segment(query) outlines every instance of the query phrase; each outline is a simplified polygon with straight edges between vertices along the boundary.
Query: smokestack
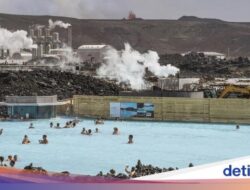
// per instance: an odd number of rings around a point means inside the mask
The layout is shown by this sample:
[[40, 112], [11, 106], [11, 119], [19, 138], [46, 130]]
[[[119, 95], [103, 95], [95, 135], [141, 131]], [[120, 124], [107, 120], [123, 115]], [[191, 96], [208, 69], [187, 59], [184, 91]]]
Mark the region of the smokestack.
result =
[[32, 59], [38, 58], [37, 57], [37, 51], [38, 53], [37, 48], [32, 48]]
[[4, 49], [1, 49], [0, 54], [0, 59], [4, 59]]
[[37, 52], [37, 57], [40, 58], [43, 56], [43, 52], [45, 51], [43, 51], [44, 49], [44, 48], [42, 44], [41, 43], [38, 47]]
[[72, 47], [72, 26], [69, 26], [67, 30], [68, 30], [68, 41], [67, 45], [70, 47]]
[[38, 28], [37, 31], [37, 36], [38, 38], [42, 36], [42, 28]]
[[10, 55], [10, 51], [11, 50], [7, 49], [7, 53], [6, 57], [9, 57]]
[[45, 35], [46, 37], [50, 36], [50, 30], [51, 29], [47, 28], [45, 30]]
[[30, 36], [32, 39], [35, 35], [34, 29], [32, 28], [30, 28]]
[[58, 32], [54, 32], [53, 35], [53, 40], [54, 42], [58, 42], [59, 40], [59, 33]]

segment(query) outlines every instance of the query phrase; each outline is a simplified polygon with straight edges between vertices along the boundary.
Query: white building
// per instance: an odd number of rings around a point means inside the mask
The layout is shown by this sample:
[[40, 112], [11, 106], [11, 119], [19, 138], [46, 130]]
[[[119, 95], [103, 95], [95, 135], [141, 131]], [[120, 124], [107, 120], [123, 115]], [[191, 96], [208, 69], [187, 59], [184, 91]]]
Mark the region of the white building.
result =
[[[226, 55], [221, 53], [215, 52], [195, 52], [197, 53], [201, 53], [205, 55], [205, 57], [214, 57], [218, 59], [225, 59], [226, 57]], [[180, 55], [184, 56], [189, 54], [193, 52], [190, 51], [188, 52], [183, 53]]]
[[110, 46], [106, 45], [102, 44], [104, 45], [84, 45], [80, 46], [77, 50], [77, 54], [81, 60], [82, 62], [97, 63], [103, 63], [104, 53], [109, 47]]

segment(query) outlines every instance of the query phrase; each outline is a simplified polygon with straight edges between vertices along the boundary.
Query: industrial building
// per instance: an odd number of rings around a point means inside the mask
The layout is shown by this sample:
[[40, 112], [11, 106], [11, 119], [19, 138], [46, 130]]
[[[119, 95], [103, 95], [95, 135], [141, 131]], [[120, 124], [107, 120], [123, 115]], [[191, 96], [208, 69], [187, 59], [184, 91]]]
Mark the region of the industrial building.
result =
[[36, 45], [37, 43], [37, 48], [33, 48], [32, 51], [33, 59], [36, 58], [40, 58], [45, 54], [49, 54], [51, 49], [59, 49], [66, 45], [71, 48], [72, 46], [72, 27], [70, 26], [66, 29], [67, 31], [67, 42], [65, 45], [63, 42], [60, 38], [60, 34], [58, 32], [54, 31], [48, 27], [43, 25], [31, 25], [29, 29], [29, 34], [30, 36], [33, 40]]
[[86, 62], [95, 64], [96, 63], [102, 63], [104, 58], [104, 52], [111, 46], [103, 44], [101, 45], [84, 45], [80, 46], [77, 50], [77, 54], [79, 58], [80, 58], [82, 62]]
[[[206, 57], [213, 57], [219, 60], [225, 59], [226, 57], [226, 55], [222, 53], [214, 52], [205, 52], [199, 51], [201, 52], [195, 52], [195, 53], [202, 54]], [[183, 56], [185, 56], [189, 54], [193, 53], [194, 52], [189, 51], [184, 53], [180, 54]]]

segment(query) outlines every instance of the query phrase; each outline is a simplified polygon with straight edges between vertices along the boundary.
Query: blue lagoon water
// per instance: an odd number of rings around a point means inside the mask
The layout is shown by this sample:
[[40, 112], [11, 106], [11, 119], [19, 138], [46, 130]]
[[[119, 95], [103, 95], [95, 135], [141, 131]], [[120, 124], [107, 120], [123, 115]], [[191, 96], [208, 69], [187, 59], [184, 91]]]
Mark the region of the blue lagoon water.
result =
[[[124, 172], [125, 165], [134, 166], [139, 158], [145, 164], [150, 164], [161, 167], [173, 167], [186, 168], [191, 161], [194, 165], [198, 165], [249, 155], [250, 153], [250, 126], [241, 126], [241, 129], [237, 131], [234, 125], [204, 124], [184, 123], [167, 123], [145, 122], [126, 122], [106, 121], [104, 125], [98, 125], [100, 133], [89, 136], [84, 136], [80, 134], [83, 127], [94, 131], [96, 127], [93, 120], [83, 120], [73, 129], [50, 129], [49, 122], [60, 123], [62, 127], [70, 119], [64, 118], [57, 118], [49, 120], [41, 120], [33, 121], [35, 129], [28, 129], [30, 122], [0, 122], [0, 128], [4, 129], [3, 135], [0, 138], [0, 155], [6, 156], [18, 154], [19, 160], [15, 167], [22, 168], [32, 162], [36, 166], [40, 166], [49, 171], [54, 171], [58, 172], [65, 171], [76, 174], [81, 174], [96, 175], [99, 171], [108, 172], [110, 169], [114, 169], [118, 172]], [[49, 145], [39, 145], [38, 141], [44, 133], [48, 136]], [[31, 145], [21, 145], [24, 134], [26, 134], [30, 137]], [[119, 127], [121, 134], [118, 136], [112, 136], [113, 127]], [[127, 144], [129, 134], [134, 134], [134, 145]]]

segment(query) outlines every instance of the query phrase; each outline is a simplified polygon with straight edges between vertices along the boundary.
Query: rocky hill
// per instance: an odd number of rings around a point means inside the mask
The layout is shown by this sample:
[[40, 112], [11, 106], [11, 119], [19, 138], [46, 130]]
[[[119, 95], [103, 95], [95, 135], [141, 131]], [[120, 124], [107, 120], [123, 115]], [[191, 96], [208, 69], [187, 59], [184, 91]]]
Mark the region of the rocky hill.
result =
[[69, 18], [45, 16], [24, 16], [16, 15], [0, 14], [0, 25], [10, 30], [23, 29], [27, 30], [29, 25], [36, 24], [47, 24], [49, 19], [58, 20], [62, 20], [65, 22], [71, 23], [73, 27], [73, 46], [76, 48], [83, 44], [98, 44], [103, 43], [110, 44], [119, 49], [123, 47], [123, 42], [128, 42], [135, 48], [141, 51], [145, 51], [149, 49], [156, 50], [161, 54], [178, 53], [189, 51], [214, 51], [223, 53], [227, 53], [230, 48], [230, 56], [250, 56], [250, 23], [239, 23], [227, 22], [215, 19], [203, 19], [195, 17], [183, 17], [178, 20], [85, 20]]
[[107, 82], [103, 80], [96, 79], [92, 77], [72, 74], [72, 73], [61, 72], [43, 71], [33, 71], [31, 72], [18, 72], [0, 73], [0, 101], [4, 100], [5, 96], [27, 96], [38, 95], [42, 96], [57, 95], [60, 100], [70, 98], [74, 95], [118, 95], [120, 90], [118, 86], [114, 84]]

